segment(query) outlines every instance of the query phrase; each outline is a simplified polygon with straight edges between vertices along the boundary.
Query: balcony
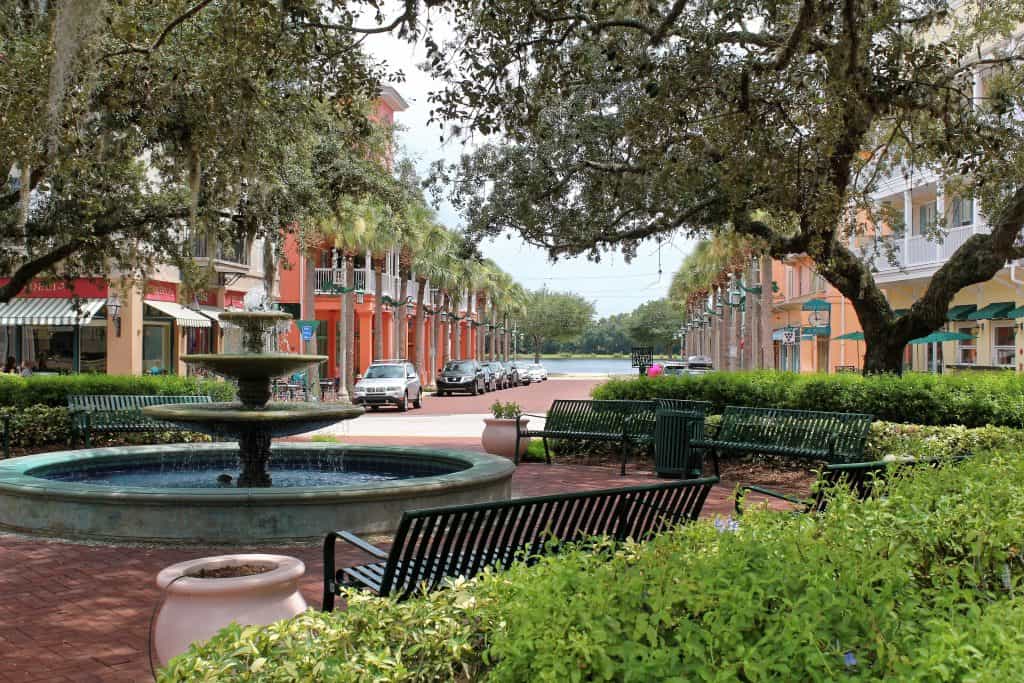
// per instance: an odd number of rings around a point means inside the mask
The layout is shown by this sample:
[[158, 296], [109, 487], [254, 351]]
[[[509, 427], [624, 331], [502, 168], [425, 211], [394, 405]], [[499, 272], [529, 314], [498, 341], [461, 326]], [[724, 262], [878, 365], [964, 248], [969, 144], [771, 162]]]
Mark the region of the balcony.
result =
[[931, 240], [924, 236], [916, 235], [907, 238], [888, 236], [877, 238], [873, 244], [864, 245], [858, 250], [861, 256], [876, 272], [878, 281], [892, 281], [910, 277], [929, 276], [950, 258], [953, 253], [970, 237], [975, 234], [986, 234], [991, 230], [987, 224], [976, 224], [949, 229], [942, 242]]
[[[213, 257], [215, 270], [234, 270], [242, 272], [247, 272], [250, 265], [250, 245], [246, 239], [242, 238], [228, 243], [217, 243]], [[209, 258], [211, 250], [205, 239], [194, 239], [191, 243], [191, 255], [195, 260], [205, 261]]]
[[[315, 273], [315, 293], [327, 295], [336, 294], [345, 282], [343, 269], [330, 268], [316, 268]], [[356, 289], [372, 294], [375, 289], [374, 272], [363, 268], [357, 268], [354, 272], [354, 285]], [[384, 295], [394, 298], [398, 297], [398, 286], [399, 280], [397, 276], [389, 275], [385, 273], [382, 279], [382, 289]]]

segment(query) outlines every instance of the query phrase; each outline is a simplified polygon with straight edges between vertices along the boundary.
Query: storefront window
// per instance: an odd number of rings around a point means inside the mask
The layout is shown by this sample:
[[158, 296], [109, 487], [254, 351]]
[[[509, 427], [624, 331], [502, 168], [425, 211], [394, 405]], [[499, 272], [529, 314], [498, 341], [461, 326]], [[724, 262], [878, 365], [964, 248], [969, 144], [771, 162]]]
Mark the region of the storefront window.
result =
[[958, 332], [970, 335], [972, 339], [958, 341], [958, 352], [957, 356], [959, 364], [977, 364], [977, 356], [976, 339], [978, 330], [975, 326], [959, 327]]
[[211, 337], [212, 327], [210, 328], [186, 328], [185, 335], [186, 353], [190, 354], [203, 353], [211, 353]]
[[143, 372], [153, 374], [160, 374], [170, 372], [170, 338], [171, 324], [144, 324], [143, 329], [143, 356], [142, 360]]
[[80, 333], [80, 349], [79, 372], [103, 373], [107, 372], [106, 323], [99, 325], [82, 326]]
[[26, 361], [34, 363], [34, 372], [69, 372], [73, 371], [74, 343], [74, 326], [27, 326], [22, 351], [22, 358]]
[[1002, 366], [1013, 367], [1015, 356], [1015, 329], [1013, 325], [1000, 325], [993, 327], [993, 364]]

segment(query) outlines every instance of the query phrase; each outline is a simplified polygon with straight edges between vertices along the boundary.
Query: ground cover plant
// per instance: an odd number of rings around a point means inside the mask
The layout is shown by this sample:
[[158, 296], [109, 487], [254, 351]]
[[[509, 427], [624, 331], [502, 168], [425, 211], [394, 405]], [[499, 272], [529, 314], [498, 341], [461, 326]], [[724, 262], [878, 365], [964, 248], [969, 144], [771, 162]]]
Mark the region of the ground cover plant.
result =
[[712, 403], [712, 412], [721, 413], [727, 405], [841, 412], [870, 413], [878, 420], [927, 425], [959, 425], [977, 427], [988, 425], [1024, 428], [1024, 378], [1013, 372], [973, 373], [938, 375], [922, 373], [908, 373], [900, 377], [892, 375], [863, 376], [854, 374], [803, 374], [765, 370], [740, 372], [719, 372], [698, 376], [669, 376], [615, 379], [595, 387], [592, 393], [594, 399], [617, 399], [646, 400], [658, 398], [673, 398], [708, 401]]
[[1018, 598], [1024, 577], [1020, 540], [1024, 522], [1024, 461], [1016, 453], [979, 455], [955, 466], [911, 468], [880, 487], [887, 495], [860, 502], [840, 491], [822, 516], [752, 510], [738, 523], [704, 521], [668, 533], [645, 545], [607, 546], [597, 553], [573, 551], [455, 585], [446, 591], [401, 603], [349, 593], [347, 610], [328, 614], [311, 612], [269, 627], [228, 627], [208, 643], [195, 646], [158, 675], [159, 681], [431, 680], [558, 681], [595, 680], [801, 680], [1002, 681], [1014, 679], [1024, 655], [1024, 606]]

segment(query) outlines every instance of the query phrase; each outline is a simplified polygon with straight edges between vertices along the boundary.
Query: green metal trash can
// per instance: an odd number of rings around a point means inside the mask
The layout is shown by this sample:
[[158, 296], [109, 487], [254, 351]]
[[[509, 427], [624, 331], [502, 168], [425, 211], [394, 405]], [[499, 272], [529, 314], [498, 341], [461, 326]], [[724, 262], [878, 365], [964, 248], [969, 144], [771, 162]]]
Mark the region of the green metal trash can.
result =
[[691, 478], [701, 477], [703, 469], [703, 459], [690, 447], [690, 443], [704, 438], [704, 416], [701, 412], [673, 410], [659, 407], [656, 412], [655, 439], [655, 470], [658, 477]]

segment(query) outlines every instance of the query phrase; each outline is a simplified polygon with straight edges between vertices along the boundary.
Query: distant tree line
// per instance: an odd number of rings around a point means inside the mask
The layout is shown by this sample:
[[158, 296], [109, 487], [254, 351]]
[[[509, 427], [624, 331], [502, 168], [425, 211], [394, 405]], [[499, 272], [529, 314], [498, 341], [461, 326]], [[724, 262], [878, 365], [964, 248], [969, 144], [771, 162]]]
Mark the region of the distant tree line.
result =
[[[548, 338], [540, 344], [539, 352], [543, 354], [629, 354], [633, 345], [652, 345], [659, 356], [679, 352], [679, 342], [673, 338], [683, 322], [683, 312], [667, 298], [644, 303], [631, 312], [612, 315], [591, 322], [573, 337], [558, 339]], [[521, 353], [533, 354], [537, 352], [537, 346], [527, 337], [519, 348]]]

